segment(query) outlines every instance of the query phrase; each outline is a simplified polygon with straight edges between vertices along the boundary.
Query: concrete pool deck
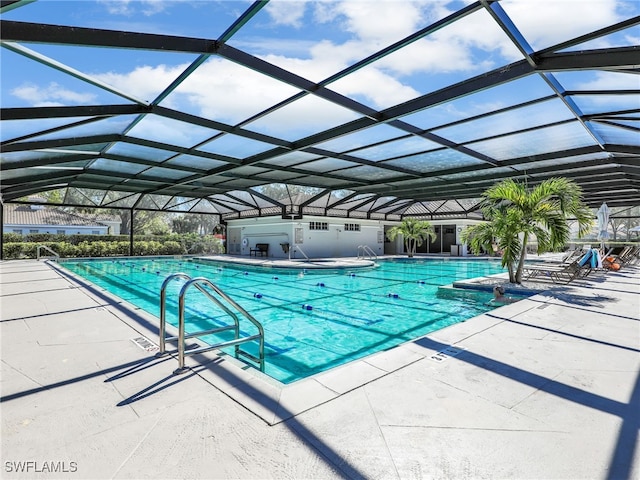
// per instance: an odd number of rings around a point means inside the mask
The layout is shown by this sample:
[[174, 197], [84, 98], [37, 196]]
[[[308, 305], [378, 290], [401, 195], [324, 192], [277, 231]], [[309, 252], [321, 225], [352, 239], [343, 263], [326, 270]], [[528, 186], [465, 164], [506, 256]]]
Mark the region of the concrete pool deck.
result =
[[29, 260], [0, 262], [2, 392], [2, 478], [239, 478], [243, 479], [318, 478], [500, 478], [615, 479], [640, 478], [640, 268], [631, 265], [618, 272], [596, 274], [460, 323], [350, 365], [283, 387], [213, 354], [187, 359], [192, 371], [175, 377], [176, 359], [153, 357], [158, 328], [154, 319], [97, 289], [68, 278], [47, 263]]

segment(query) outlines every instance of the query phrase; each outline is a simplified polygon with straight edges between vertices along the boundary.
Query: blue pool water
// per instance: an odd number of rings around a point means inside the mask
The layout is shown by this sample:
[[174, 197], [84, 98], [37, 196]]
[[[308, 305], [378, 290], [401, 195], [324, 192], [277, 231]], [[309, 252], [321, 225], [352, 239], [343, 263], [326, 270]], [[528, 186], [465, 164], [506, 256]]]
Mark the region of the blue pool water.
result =
[[[207, 277], [263, 325], [265, 333], [266, 374], [284, 383], [289, 383], [405, 342], [480, 314], [494, 308], [486, 305], [491, 298], [491, 293], [455, 298], [438, 298], [438, 287], [460, 280], [504, 272], [499, 262], [454, 260], [416, 259], [383, 260], [374, 268], [349, 270], [299, 270], [252, 267], [196, 259], [137, 258], [116, 260], [74, 260], [61, 263], [65, 268], [153, 315], [159, 316], [159, 296], [163, 280], [172, 273], [183, 272], [193, 277]], [[187, 332], [205, 330], [228, 324], [228, 317], [200, 292], [192, 288], [186, 295], [185, 319]], [[176, 279], [167, 289], [167, 322], [177, 326], [177, 298], [184, 281]], [[256, 328], [247, 320], [240, 328], [247, 335], [256, 334]], [[210, 336], [200, 338], [213, 344], [230, 338]], [[257, 345], [245, 344], [242, 348], [257, 355]]]

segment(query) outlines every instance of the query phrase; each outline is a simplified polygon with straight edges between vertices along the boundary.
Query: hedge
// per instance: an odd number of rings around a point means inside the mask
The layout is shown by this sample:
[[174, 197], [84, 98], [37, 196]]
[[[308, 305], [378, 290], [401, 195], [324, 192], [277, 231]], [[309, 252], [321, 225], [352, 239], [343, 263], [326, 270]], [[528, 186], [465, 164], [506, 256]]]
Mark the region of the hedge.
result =
[[[70, 240], [71, 236], [43, 234], [33, 234], [38, 237], [49, 235], [55, 239], [51, 240], [25, 241], [23, 236], [18, 236], [24, 241], [7, 241], [14, 238], [6, 238], [13, 234], [5, 234], [3, 248], [3, 259], [36, 258], [38, 245], [43, 245], [49, 247], [61, 257], [100, 257], [123, 256], [129, 255], [130, 242], [121, 240], [123, 236], [100, 236], [98, 241], [95, 235], [75, 235], [72, 237], [84, 237]], [[133, 254], [137, 256], [154, 255], [209, 254], [222, 253], [223, 249], [221, 242], [217, 239], [209, 237], [194, 238], [190, 235], [180, 235], [162, 236], [173, 238], [160, 240], [160, 238], [150, 236], [153, 240], [134, 240], [133, 249]], [[44, 250], [40, 253], [44, 256], [48, 256], [49, 252]], [[85, 238], [89, 237], [90, 241]]]
[[[93, 242], [97, 241], [116, 242], [120, 241], [125, 242], [129, 242], [129, 235], [104, 235], [76, 234], [70, 235], [47, 233], [36, 233], [23, 235], [14, 233], [3, 233], [3, 239], [5, 243], [9, 243], [32, 242], [41, 244], [48, 242], [60, 242], [62, 241], [77, 245], [83, 242]], [[198, 243], [205, 239], [215, 239], [211, 236], [202, 236], [194, 233], [186, 234], [179, 234], [174, 233], [162, 235], [134, 235], [134, 241], [155, 241], [162, 242], [171, 241], [184, 242], [188, 244]]]

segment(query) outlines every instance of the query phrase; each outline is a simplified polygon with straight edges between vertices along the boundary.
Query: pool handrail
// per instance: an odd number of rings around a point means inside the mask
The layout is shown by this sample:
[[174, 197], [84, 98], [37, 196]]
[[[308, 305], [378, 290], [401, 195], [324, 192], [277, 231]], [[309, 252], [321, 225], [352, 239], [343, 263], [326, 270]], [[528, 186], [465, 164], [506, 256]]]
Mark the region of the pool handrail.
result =
[[41, 257], [41, 250], [44, 250], [43, 249], [47, 251], [53, 255], [55, 260], [57, 261], [60, 257], [60, 255], [52, 249], [49, 247], [45, 245], [39, 245], [37, 246], [36, 255], [37, 261], [39, 261]]
[[294, 244], [292, 248], [290, 249], [290, 253], [291, 251], [295, 252], [296, 250], [300, 252], [306, 259], [308, 261], [312, 260], [308, 257], [308, 256], [299, 246]]
[[[184, 373], [187, 369], [184, 365], [184, 356], [232, 346], [235, 346], [235, 354], [236, 358], [240, 355], [245, 356], [260, 366], [260, 370], [264, 372], [264, 330], [261, 323], [257, 320], [213, 283], [205, 277], [192, 278], [186, 273], [179, 272], [168, 276], [164, 281], [161, 289], [160, 322], [159, 341], [160, 349], [156, 356], [161, 357], [168, 353], [176, 353], [166, 351], [166, 341], [178, 340], [178, 356], [179, 368], [175, 370], [174, 374]], [[191, 286], [195, 287], [212, 301], [234, 320], [234, 324], [222, 327], [185, 334], [185, 324], [184, 313], [186, 292]], [[183, 278], [187, 281], [180, 290], [179, 297], [179, 313], [178, 336], [166, 337], [166, 288], [171, 281], [177, 278]], [[233, 329], [235, 338], [236, 339], [202, 347], [198, 347], [186, 350], [185, 339], [197, 337]], [[246, 337], [240, 339], [239, 317], [217, 298], [204, 288], [203, 283], [237, 310], [258, 329], [258, 334]], [[259, 339], [259, 358], [240, 349], [240, 344]]]
[[358, 259], [363, 258], [365, 258], [365, 254], [368, 255], [369, 259], [378, 259], [378, 255], [369, 246], [365, 244], [366, 245], [359, 245], [357, 251], [357, 257]]

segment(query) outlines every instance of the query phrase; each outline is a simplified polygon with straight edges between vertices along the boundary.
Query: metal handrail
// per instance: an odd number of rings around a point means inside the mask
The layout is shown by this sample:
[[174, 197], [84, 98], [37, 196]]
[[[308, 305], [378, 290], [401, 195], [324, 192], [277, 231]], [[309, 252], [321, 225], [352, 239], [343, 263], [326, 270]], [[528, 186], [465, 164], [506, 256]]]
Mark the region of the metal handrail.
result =
[[[235, 345], [235, 356], [244, 356], [260, 365], [260, 370], [264, 372], [264, 331], [262, 325], [257, 320], [209, 280], [203, 277], [191, 278], [188, 274], [180, 272], [168, 276], [163, 283], [161, 290], [160, 307], [160, 350], [155, 356], [159, 357], [169, 353], [178, 353], [179, 368], [174, 371], [175, 375], [185, 372], [184, 360], [185, 356]], [[235, 324], [222, 327], [185, 334], [185, 324], [184, 313], [186, 292], [192, 285], [205, 295], [226, 313], [233, 318]], [[187, 279], [179, 294], [179, 314], [178, 337], [166, 337], [166, 288], [171, 281], [177, 278]], [[227, 330], [234, 330], [234, 340], [227, 341], [212, 345], [186, 350], [185, 339], [221, 332]], [[241, 338], [238, 316], [217, 298], [205, 289], [203, 285], [207, 286], [256, 326], [259, 334]], [[259, 357], [255, 357], [247, 352], [240, 350], [240, 344], [259, 339]], [[178, 340], [178, 349], [173, 352], [166, 352], [166, 341]]]
[[165, 338], [166, 332], [166, 288], [173, 279], [181, 278], [189, 281], [192, 277], [187, 274], [182, 272], [178, 272], [170, 275], [165, 278], [161, 287], [160, 298], [160, 316], [159, 339], [159, 351], [155, 356], [160, 357], [166, 353], [166, 344], [167, 338]]
[[306, 259], [306, 260], [310, 261], [310, 259], [306, 253], [297, 245], [294, 245], [292, 248], [292, 250], [296, 250], [300, 252]]
[[378, 259], [378, 257], [376, 253], [367, 245], [359, 245], [357, 251], [357, 259], [364, 258], [366, 253], [369, 257], [371, 259]]
[[60, 258], [60, 255], [49, 247], [45, 245], [38, 245], [36, 255], [37, 253], [37, 260], [39, 261], [41, 257], [41, 250], [43, 249], [47, 251], [52, 254], [55, 258], [56, 260]]
[[376, 254], [374, 250], [367, 245], [364, 245], [364, 247], [365, 251], [369, 253], [370, 257], [372, 257], [376, 259], [378, 259], [378, 255]]

